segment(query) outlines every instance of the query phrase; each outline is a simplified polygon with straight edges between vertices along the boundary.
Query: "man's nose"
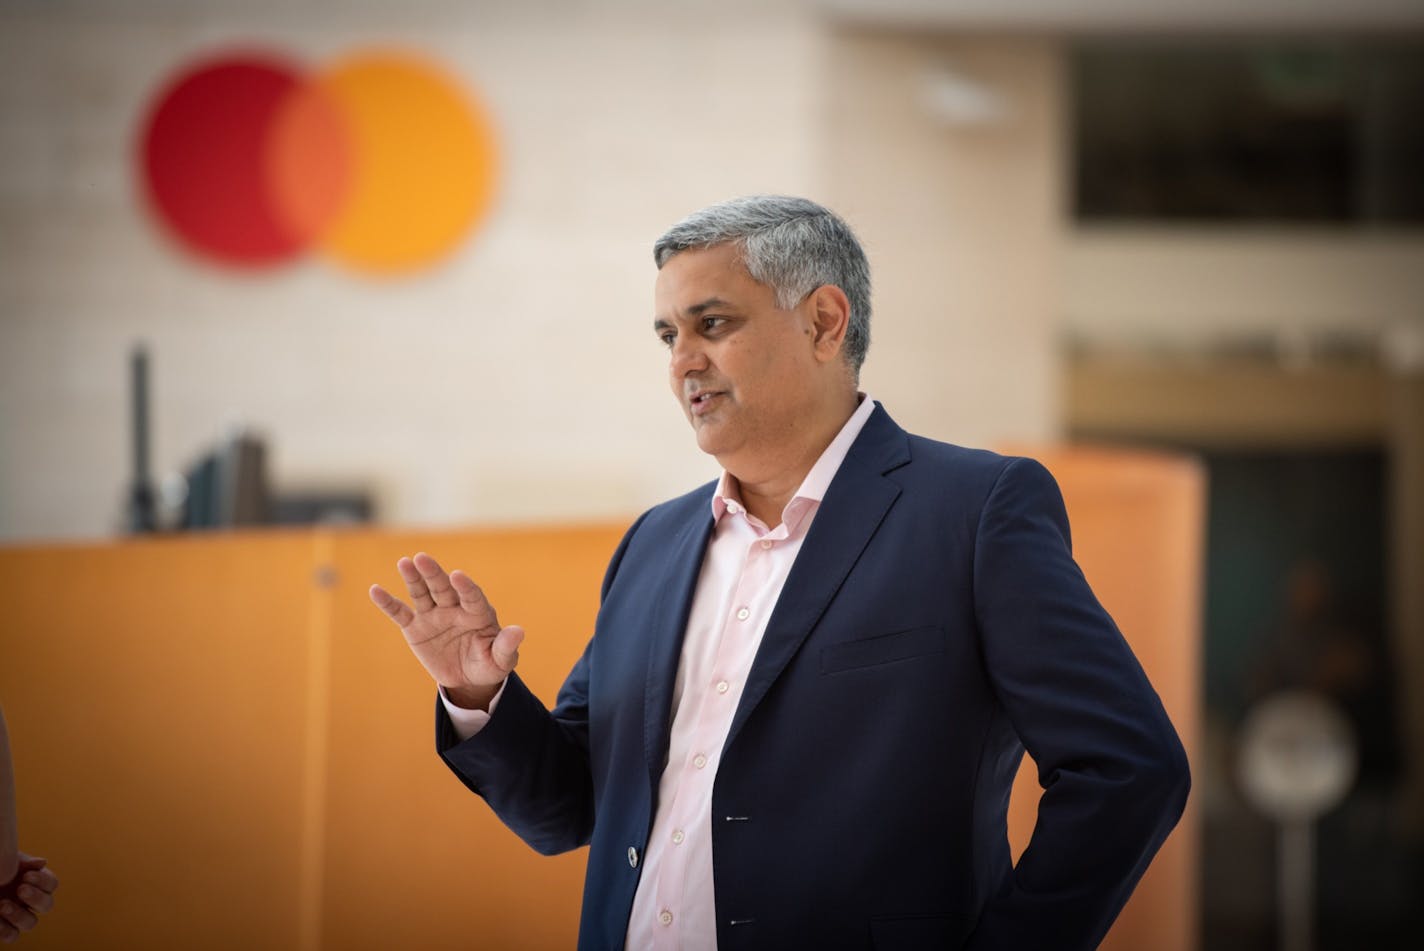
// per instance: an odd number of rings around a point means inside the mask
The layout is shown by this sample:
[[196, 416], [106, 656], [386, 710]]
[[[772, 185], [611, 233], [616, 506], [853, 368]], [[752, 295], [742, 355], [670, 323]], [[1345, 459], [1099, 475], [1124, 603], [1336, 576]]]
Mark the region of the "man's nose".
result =
[[670, 371], [674, 377], [680, 379], [691, 373], [705, 369], [707, 365], [706, 355], [701, 342], [692, 334], [678, 334], [673, 343], [670, 356]]

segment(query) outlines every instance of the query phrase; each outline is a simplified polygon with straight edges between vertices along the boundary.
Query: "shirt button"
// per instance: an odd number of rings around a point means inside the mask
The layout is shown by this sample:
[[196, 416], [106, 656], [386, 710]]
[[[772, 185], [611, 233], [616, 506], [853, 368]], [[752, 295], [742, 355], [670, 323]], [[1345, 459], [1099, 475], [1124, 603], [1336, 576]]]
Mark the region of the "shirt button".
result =
[[673, 915], [668, 909], [663, 909], [657, 918], [662, 925], [667, 926], [671, 924], [673, 920]]
[[730, 684], [724, 680], [717, 683], [715, 688], [718, 693], [723, 694], [728, 692]]
[[707, 756], [700, 754], [698, 754], [693, 761], [695, 768], [701, 769], [705, 767], [707, 763]]
[[770, 540], [762, 540], [760, 543], [761, 548], [765, 550], [771, 548], [774, 543]]
[[737, 620], [745, 620], [749, 617], [750, 613], [749, 609], [746, 607], [741, 607], [736, 614]]
[[685, 835], [683, 831], [679, 829], [672, 834], [672, 841], [676, 844], [680, 844], [684, 841]]
[[636, 849], [630, 846], [627, 851], [628, 862], [631, 868], [636, 868], [638, 864], [638, 853]]

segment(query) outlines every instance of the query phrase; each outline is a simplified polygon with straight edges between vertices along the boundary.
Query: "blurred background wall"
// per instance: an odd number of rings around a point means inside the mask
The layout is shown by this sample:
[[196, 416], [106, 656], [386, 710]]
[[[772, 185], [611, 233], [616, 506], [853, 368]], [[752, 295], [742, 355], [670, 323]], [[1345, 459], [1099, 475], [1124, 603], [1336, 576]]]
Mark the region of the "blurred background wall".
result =
[[[122, 528], [129, 481], [126, 355], [141, 340], [152, 358], [154, 472], [182, 472], [236, 425], [263, 437], [272, 492], [357, 495], [381, 523], [410, 526], [618, 521], [714, 475], [665, 391], [662, 353], [651, 333], [651, 242], [672, 220], [711, 201], [748, 192], [800, 192], [830, 203], [860, 231], [874, 266], [876, 321], [863, 383], [908, 429], [970, 445], [1087, 440], [1188, 452], [1202, 458], [1209, 483], [1203, 674], [1208, 764], [1197, 785], [1204, 806], [1203, 947], [1265, 947], [1274, 936], [1272, 825], [1243, 804], [1233, 778], [1236, 730], [1250, 705], [1271, 688], [1311, 686], [1335, 697], [1354, 719], [1367, 767], [1352, 799], [1322, 830], [1322, 942], [1358, 940], [1360, 920], [1380, 923], [1379, 947], [1417, 919], [1424, 776], [1424, 214], [1420, 178], [1424, 12], [1408, 0], [1170, 0], [1166, 2], [1013, 0], [413, 1], [9, 0], [0, 10], [0, 532], [6, 542], [107, 537]], [[163, 86], [195, 59], [243, 48], [270, 48], [314, 67], [365, 48], [407, 49], [441, 66], [491, 114], [500, 158], [491, 212], [444, 260], [408, 277], [372, 278], [315, 256], [263, 271], [223, 268], [189, 253], [151, 212], [137, 161], [145, 117]]]
[[[4, 421], [0, 434], [0, 532], [9, 537], [101, 534], [113, 530], [126, 463], [124, 354], [136, 338], [150, 341], [154, 360], [156, 469], [181, 469], [231, 422], [252, 426], [271, 440], [273, 478], [283, 485], [357, 485], [370, 488], [383, 518], [417, 523], [593, 517], [630, 512], [708, 473], [663, 387], [661, 354], [651, 332], [651, 241], [670, 221], [702, 204], [744, 191], [814, 191], [821, 45], [805, 14], [771, 5], [658, 7], [642, 3], [309, 3], [139, 2], [6, 4], [3, 25], [3, 178], [0, 214]], [[313, 64], [372, 45], [415, 50], [458, 78], [493, 114], [502, 169], [490, 217], [451, 257], [413, 278], [380, 280], [347, 273], [318, 259], [255, 274], [229, 272], [186, 255], [147, 214], [135, 160], [146, 109], [173, 72], [199, 56], [258, 43]], [[570, 493], [563, 475], [571, 458], [579, 462], [579, 491]]]
[[[383, 519], [419, 523], [623, 516], [709, 473], [664, 393], [658, 348], [650, 333], [650, 240], [679, 215], [723, 196], [771, 190], [821, 195], [861, 229], [877, 270], [875, 352], [864, 381], [910, 427], [967, 443], [1056, 437], [1069, 425], [1063, 396], [1066, 341], [1193, 348], [1246, 337], [1308, 349], [1313, 332], [1363, 338], [1422, 321], [1424, 241], [1416, 228], [1102, 220], [1074, 217], [1071, 77], [1076, 49], [1104, 36], [1299, 36], [1336, 42], [1317, 22], [1369, 31], [1406, 19], [1392, 3], [1268, 7], [1250, 32], [1215, 7], [1179, 0], [1169, 21], [1120, 3], [1080, 4], [1071, 17], [1051, 4], [504, 2], [417, 1], [398, 10], [376, 3], [22, 2], [4, 7], [0, 200], [0, 361], [0, 537], [94, 536], [118, 527], [126, 469], [125, 352], [139, 339], [153, 348], [155, 470], [179, 470], [234, 422], [270, 439], [272, 479], [283, 487], [356, 486], [370, 492]], [[268, 47], [313, 65], [372, 46], [413, 49], [449, 70], [493, 115], [501, 163], [492, 212], [467, 240], [425, 273], [391, 280], [352, 274], [316, 257], [255, 274], [221, 268], [187, 254], [147, 209], [137, 159], [145, 115], [162, 86], [196, 58], [248, 46]], [[564, 462], [579, 459], [580, 492], [561, 491]]]

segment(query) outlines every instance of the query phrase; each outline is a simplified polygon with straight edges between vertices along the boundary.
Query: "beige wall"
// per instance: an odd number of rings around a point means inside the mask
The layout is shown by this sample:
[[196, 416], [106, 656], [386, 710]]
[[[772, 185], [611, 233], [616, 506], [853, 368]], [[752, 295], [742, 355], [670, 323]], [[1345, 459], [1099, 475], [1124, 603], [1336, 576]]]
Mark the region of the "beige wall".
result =
[[1279, 335], [1287, 345], [1304, 334], [1339, 331], [1368, 335], [1393, 333], [1399, 325], [1424, 326], [1424, 234], [1400, 230], [1352, 231], [1265, 229], [1104, 227], [1074, 231], [1065, 244], [1063, 315], [1066, 328], [1092, 340], [1189, 345], [1218, 338], [1252, 334]]
[[[93, 536], [116, 528], [126, 473], [124, 352], [139, 337], [153, 345], [157, 469], [180, 469], [234, 421], [270, 436], [279, 486], [372, 485], [384, 517], [402, 524], [621, 518], [714, 475], [664, 390], [663, 361], [650, 332], [651, 238], [686, 211], [726, 196], [759, 191], [807, 192], [837, 206], [863, 233], [875, 267], [877, 319], [864, 382], [909, 427], [970, 444], [1055, 434], [1053, 331], [1057, 141], [1056, 55], [1049, 43], [913, 44], [915, 63], [900, 58], [896, 42], [838, 34], [799, 3], [683, 6], [675, 16], [650, 3], [457, 6], [429, 0], [424, 25], [367, 4], [345, 19], [313, 13], [245, 14], [238, 3], [211, 3], [203, 20], [152, 1], [137, 18], [70, 3], [71, 14], [8, 16], [0, 24], [1, 151], [15, 158], [0, 177], [0, 407], [0, 537]], [[379, 38], [432, 54], [483, 96], [500, 123], [507, 174], [488, 226], [444, 266], [418, 279], [385, 283], [351, 277], [318, 259], [257, 277], [236, 276], [182, 256], [149, 220], [138, 199], [129, 157], [147, 97], [187, 57], [237, 39], [255, 36], [313, 61]], [[921, 107], [916, 69], [949, 49], [1009, 86], [1020, 107], [1005, 127], [954, 134]]]
[[[814, 138], [820, 41], [795, 4], [683, 5], [680, 13], [648, 17], [652, 3], [590, 4], [446, 3], [334, 6], [223, 2], [203, 4], [80, 4], [0, 10], [0, 359], [0, 537], [103, 534], [116, 526], [126, 472], [125, 351], [139, 337], [154, 347], [157, 467], [180, 468], [235, 420], [271, 437], [276, 478], [283, 484], [371, 483], [387, 518], [412, 523], [622, 517], [712, 476], [664, 386], [664, 359], [651, 332], [651, 241], [670, 221], [711, 200], [757, 191], [814, 192]], [[131, 156], [147, 100], [184, 60], [239, 40], [273, 44], [311, 62], [379, 40], [432, 55], [485, 99], [499, 126], [505, 171], [491, 220], [442, 267], [415, 279], [385, 282], [354, 277], [317, 258], [257, 277], [231, 274], [183, 256], [140, 207]]]
[[[236, 421], [270, 437], [278, 487], [369, 486], [385, 520], [416, 525], [622, 518], [714, 475], [664, 389], [663, 358], [649, 331], [652, 239], [682, 213], [719, 198], [759, 191], [804, 192], [838, 207], [863, 234], [875, 273], [876, 320], [863, 383], [910, 429], [969, 444], [1055, 438], [1063, 414], [1059, 341], [1066, 331], [1120, 340], [1292, 325], [1370, 327], [1421, 320], [1424, 242], [1417, 238], [1070, 230], [1063, 217], [1066, 159], [1062, 41], [1052, 39], [885, 32], [839, 25], [801, 0], [554, 2], [279, 3], [74, 0], [0, 7], [0, 472], [0, 538], [106, 535], [118, 526], [127, 470], [124, 354], [137, 338], [153, 347], [157, 470], [181, 469]], [[157, 87], [188, 59], [238, 41], [270, 44], [313, 63], [376, 42], [400, 44], [436, 58], [485, 100], [500, 129], [505, 175], [487, 225], [443, 265], [415, 279], [385, 282], [354, 277], [317, 258], [259, 276], [234, 275], [183, 255], [150, 220], [140, 201], [131, 159], [144, 109]], [[981, 86], [1004, 108], [996, 120], [955, 124], [928, 101], [928, 83], [947, 70]]]

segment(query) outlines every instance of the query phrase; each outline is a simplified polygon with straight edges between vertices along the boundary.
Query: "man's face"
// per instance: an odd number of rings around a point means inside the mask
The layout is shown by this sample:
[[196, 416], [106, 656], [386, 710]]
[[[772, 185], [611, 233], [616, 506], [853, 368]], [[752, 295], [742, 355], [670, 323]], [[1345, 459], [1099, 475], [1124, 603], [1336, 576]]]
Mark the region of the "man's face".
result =
[[656, 281], [654, 330], [669, 349], [670, 386], [695, 432], [700, 449], [717, 457], [727, 469], [755, 467], [778, 456], [795, 441], [797, 420], [804, 420], [814, 398], [815, 336], [810, 305], [805, 301], [788, 311], [778, 307], [773, 289], [752, 279], [741, 262], [735, 245], [727, 244], [682, 251], [666, 262]]

